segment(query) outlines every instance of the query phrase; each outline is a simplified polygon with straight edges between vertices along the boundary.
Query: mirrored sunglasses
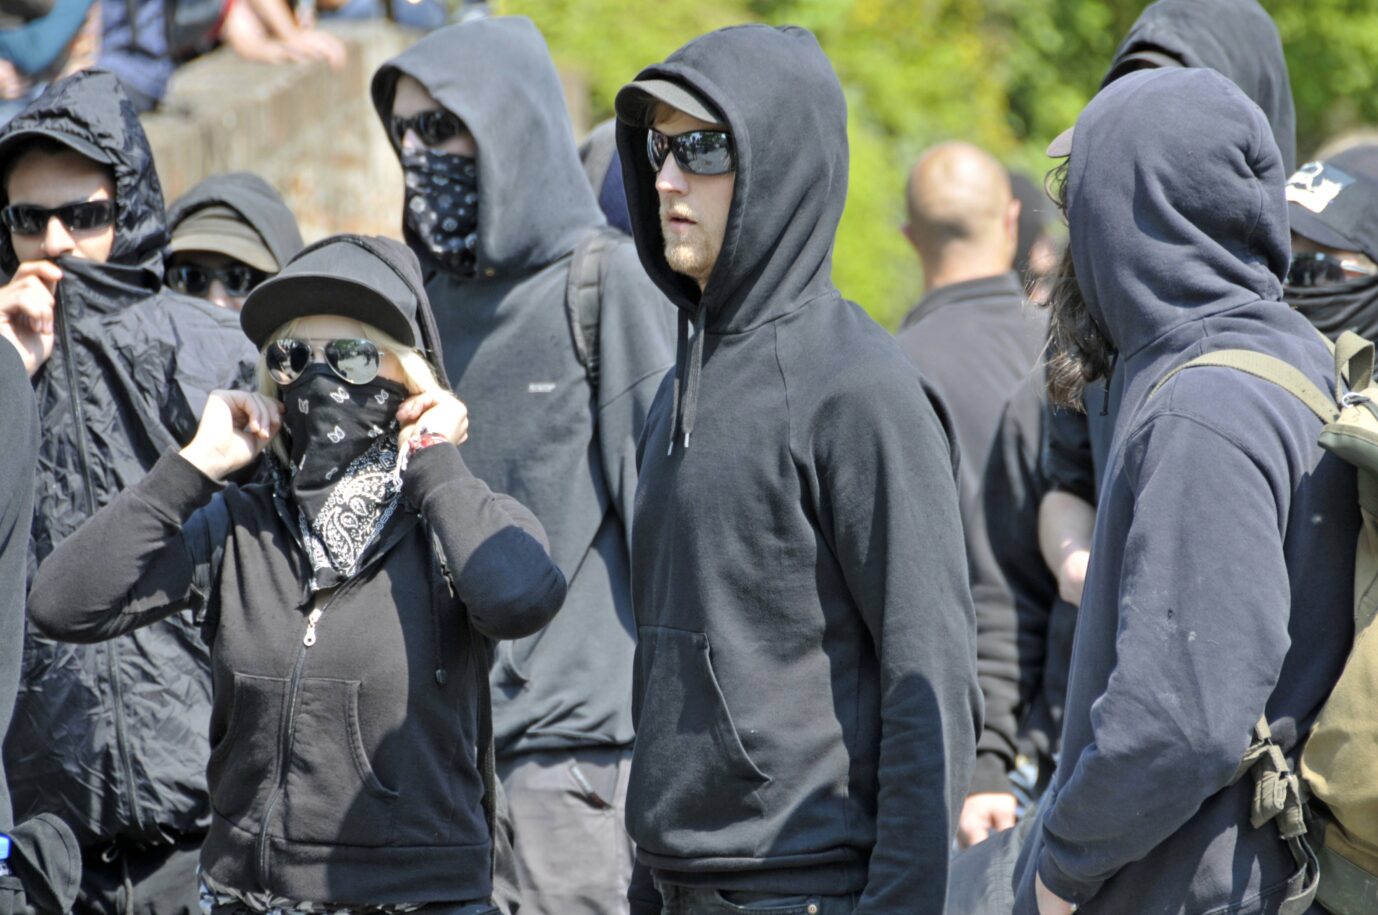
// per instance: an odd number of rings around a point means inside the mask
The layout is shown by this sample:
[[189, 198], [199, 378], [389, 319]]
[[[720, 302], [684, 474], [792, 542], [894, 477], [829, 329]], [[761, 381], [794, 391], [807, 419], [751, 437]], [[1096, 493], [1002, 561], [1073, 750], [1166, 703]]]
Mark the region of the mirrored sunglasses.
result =
[[15, 234], [23, 236], [34, 236], [45, 232], [51, 218], [56, 216], [68, 231], [84, 231], [110, 226], [115, 220], [115, 204], [110, 199], [69, 203], [51, 209], [31, 204], [12, 204], [0, 211], [0, 220]]
[[346, 382], [354, 385], [367, 383], [377, 377], [381, 355], [378, 345], [369, 340], [345, 338], [330, 340], [317, 349], [309, 340], [297, 338], [282, 338], [269, 343], [265, 354], [268, 371], [275, 382], [281, 385], [287, 385], [296, 380], [313, 362], [317, 351], [322, 353], [326, 364], [333, 373]]
[[659, 173], [668, 155], [673, 154], [677, 163], [684, 171], [698, 175], [719, 175], [731, 172], [735, 167], [734, 150], [730, 133], [720, 130], [698, 130], [670, 136], [651, 128], [647, 134], [647, 154], [654, 173]]

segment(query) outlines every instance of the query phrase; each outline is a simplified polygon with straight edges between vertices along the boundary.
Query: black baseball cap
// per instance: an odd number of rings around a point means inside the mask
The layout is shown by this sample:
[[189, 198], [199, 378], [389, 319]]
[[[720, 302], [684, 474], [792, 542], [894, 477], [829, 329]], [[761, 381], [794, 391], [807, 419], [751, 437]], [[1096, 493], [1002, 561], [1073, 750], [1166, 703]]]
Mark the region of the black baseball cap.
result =
[[1313, 161], [1303, 165], [1291, 176], [1286, 187], [1291, 231], [1317, 244], [1336, 249], [1360, 252], [1378, 262], [1378, 180], [1345, 170], [1331, 161]]
[[421, 304], [416, 284], [403, 279], [406, 272], [420, 276], [414, 253], [400, 242], [382, 237], [341, 235], [328, 238], [302, 250], [275, 276], [260, 284], [250, 293], [240, 313], [241, 327], [257, 347], [262, 348], [276, 329], [292, 319], [319, 314], [339, 315], [372, 325], [410, 347], [425, 349], [417, 315]]

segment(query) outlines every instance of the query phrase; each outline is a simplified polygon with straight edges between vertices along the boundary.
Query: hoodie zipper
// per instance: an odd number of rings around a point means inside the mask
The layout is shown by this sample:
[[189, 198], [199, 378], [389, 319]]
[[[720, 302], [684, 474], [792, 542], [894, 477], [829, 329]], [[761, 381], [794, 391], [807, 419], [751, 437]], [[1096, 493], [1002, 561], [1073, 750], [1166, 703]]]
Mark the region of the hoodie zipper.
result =
[[[317, 628], [325, 613], [336, 600], [362, 577], [362, 573], [382, 559], [412, 527], [397, 528], [394, 533], [351, 578], [338, 586], [324, 601], [313, 607], [307, 618], [307, 625], [302, 637], [289, 681], [285, 712], [280, 726], [278, 748], [278, 767], [275, 787], [265, 807], [257, 842], [257, 874], [260, 886], [265, 891], [269, 889], [269, 831], [273, 814], [285, 790], [290, 749], [294, 736], [299, 694], [304, 664], [309, 649], [317, 643]], [[287, 524], [295, 542], [305, 552], [298, 533], [283, 505], [274, 500], [279, 516]]]
[[[63, 342], [64, 373], [73, 410], [78, 458], [85, 490], [87, 518], [96, 514], [95, 490], [91, 472], [81, 396], [77, 381], [74, 362], [74, 343], [68, 318], [66, 297], [59, 286], [57, 300], [56, 319]], [[139, 807], [131, 758], [127, 741], [123, 689], [119, 676], [117, 643], [113, 640], [104, 643], [108, 674], [113, 695], [113, 712], [117, 750], [126, 785], [126, 798], [136, 832], [142, 834], [143, 824]]]

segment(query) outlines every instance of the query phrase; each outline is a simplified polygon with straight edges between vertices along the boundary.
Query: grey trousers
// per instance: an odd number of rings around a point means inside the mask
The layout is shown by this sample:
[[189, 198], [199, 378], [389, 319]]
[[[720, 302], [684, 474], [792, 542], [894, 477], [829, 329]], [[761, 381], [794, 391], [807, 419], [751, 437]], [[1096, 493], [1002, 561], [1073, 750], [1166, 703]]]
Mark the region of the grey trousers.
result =
[[859, 900], [856, 894], [832, 896], [806, 895], [790, 895], [720, 891], [707, 888], [663, 884], [656, 881], [663, 900], [661, 915], [851, 915]]
[[521, 901], [520, 915], [625, 915], [630, 911], [626, 896], [631, 874], [633, 848], [624, 826], [625, 801], [631, 756], [630, 746], [529, 752], [498, 758], [498, 770], [508, 801], [515, 834], [514, 848]]

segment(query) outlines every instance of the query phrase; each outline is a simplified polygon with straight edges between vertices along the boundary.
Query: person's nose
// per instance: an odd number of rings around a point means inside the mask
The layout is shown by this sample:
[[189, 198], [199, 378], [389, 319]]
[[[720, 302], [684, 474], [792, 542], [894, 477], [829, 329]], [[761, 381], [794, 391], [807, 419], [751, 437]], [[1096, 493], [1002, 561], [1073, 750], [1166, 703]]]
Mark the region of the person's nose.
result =
[[674, 155], [670, 154], [666, 156], [659, 171], [656, 176], [655, 187], [659, 192], [666, 194], [685, 195], [689, 190], [687, 178], [678, 163]]
[[230, 295], [220, 279], [213, 279], [207, 291], [205, 298], [219, 307], [237, 311], [242, 307], [242, 301]]
[[401, 143], [403, 150], [408, 151], [418, 151], [426, 149], [426, 145], [416, 132], [414, 128], [408, 128], [404, 134]]
[[52, 259], [77, 249], [75, 240], [58, 216], [54, 215], [49, 218], [44, 234], [42, 245], [42, 252], [45, 258]]

